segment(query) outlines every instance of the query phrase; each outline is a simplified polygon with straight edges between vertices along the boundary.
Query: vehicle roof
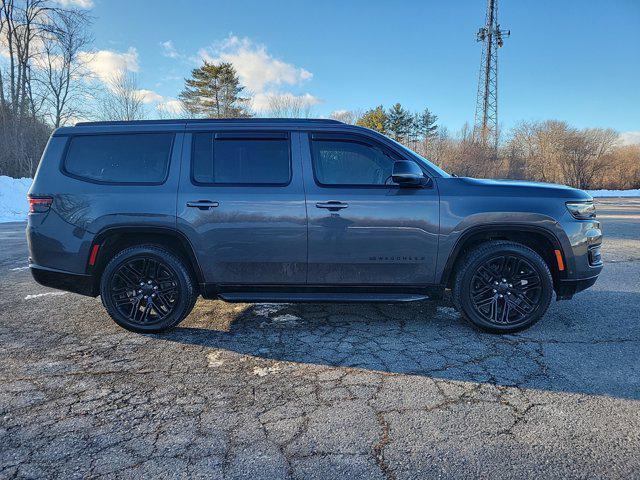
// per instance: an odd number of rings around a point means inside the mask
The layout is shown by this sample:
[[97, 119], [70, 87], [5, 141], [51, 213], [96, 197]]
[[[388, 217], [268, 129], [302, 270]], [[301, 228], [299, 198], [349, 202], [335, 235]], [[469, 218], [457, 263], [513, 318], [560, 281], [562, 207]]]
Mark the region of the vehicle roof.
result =
[[257, 129], [280, 128], [294, 129], [333, 127], [338, 127], [342, 128], [351, 126], [339, 121], [330, 119], [268, 118], [227, 118], [223, 119], [174, 119], [152, 120], [120, 121], [102, 121], [80, 122], [71, 127], [61, 127], [53, 133], [57, 136], [84, 133], [101, 133], [135, 131], [137, 132], [154, 131], [196, 130], [206, 128], [220, 128]]
[[238, 124], [242, 125], [257, 124], [261, 125], [268, 124], [275, 124], [279, 125], [286, 124], [343, 124], [343, 122], [331, 119], [285, 118], [259, 118], [249, 117], [247, 118], [198, 119], [169, 119], [147, 120], [123, 121], [99, 121], [79, 122], [74, 126], [97, 126], [120, 125], [149, 125], [178, 124]]

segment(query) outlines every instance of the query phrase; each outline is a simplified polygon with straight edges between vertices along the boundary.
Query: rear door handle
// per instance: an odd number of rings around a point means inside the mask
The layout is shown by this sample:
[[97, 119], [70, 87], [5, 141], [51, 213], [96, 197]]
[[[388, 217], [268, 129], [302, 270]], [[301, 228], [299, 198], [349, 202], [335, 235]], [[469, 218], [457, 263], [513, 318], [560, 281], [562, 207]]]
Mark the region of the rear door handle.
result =
[[331, 211], [337, 211], [348, 207], [348, 204], [343, 202], [337, 201], [329, 201], [325, 202], [317, 202], [316, 205], [317, 208], [322, 208], [327, 209]]
[[201, 210], [206, 210], [217, 207], [219, 206], [219, 202], [215, 201], [205, 200], [202, 200], [198, 201], [191, 201], [187, 202], [187, 207], [197, 208]]

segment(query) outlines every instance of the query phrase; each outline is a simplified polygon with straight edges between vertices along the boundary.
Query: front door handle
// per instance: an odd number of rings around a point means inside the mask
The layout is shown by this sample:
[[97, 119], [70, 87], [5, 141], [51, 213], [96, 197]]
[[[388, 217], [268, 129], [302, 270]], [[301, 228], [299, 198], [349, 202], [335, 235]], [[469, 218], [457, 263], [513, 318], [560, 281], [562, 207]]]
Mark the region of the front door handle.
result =
[[337, 211], [348, 207], [348, 204], [343, 202], [337, 201], [329, 201], [325, 202], [317, 202], [316, 205], [317, 208], [322, 208], [327, 209], [330, 211]]
[[187, 202], [187, 207], [197, 208], [201, 210], [206, 210], [217, 207], [219, 206], [219, 202], [207, 200], [201, 200], [199, 201], [191, 201]]

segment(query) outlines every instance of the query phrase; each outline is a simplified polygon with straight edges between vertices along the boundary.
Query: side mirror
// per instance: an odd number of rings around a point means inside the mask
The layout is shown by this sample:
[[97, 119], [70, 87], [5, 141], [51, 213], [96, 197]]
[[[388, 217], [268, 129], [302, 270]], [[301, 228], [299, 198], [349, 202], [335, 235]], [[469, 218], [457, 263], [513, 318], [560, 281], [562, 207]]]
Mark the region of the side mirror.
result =
[[392, 180], [396, 183], [402, 186], [415, 186], [424, 184], [426, 179], [422, 170], [414, 161], [399, 160], [394, 163], [392, 175]]

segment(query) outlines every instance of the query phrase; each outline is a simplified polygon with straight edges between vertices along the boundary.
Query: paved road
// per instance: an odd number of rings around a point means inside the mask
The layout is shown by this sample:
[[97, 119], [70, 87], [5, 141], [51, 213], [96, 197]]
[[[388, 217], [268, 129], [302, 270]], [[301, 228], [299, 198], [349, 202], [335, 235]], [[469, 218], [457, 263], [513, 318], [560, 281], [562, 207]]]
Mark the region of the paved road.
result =
[[3, 224], [0, 233], [0, 477], [94, 477], [311, 478], [411, 479], [465, 477], [530, 478], [640, 478], [640, 200], [609, 200], [599, 208], [606, 235], [606, 268], [597, 285], [568, 302], [554, 303], [545, 319], [521, 335], [495, 336], [479, 333], [463, 322], [452, 308], [420, 303], [405, 305], [236, 305], [200, 301], [191, 316], [174, 333], [152, 336], [136, 335], [117, 328], [104, 313], [98, 300], [49, 290], [34, 283], [25, 267], [24, 224]]

